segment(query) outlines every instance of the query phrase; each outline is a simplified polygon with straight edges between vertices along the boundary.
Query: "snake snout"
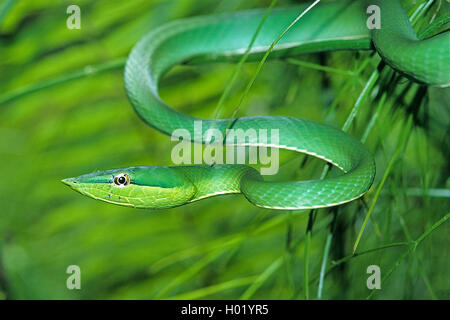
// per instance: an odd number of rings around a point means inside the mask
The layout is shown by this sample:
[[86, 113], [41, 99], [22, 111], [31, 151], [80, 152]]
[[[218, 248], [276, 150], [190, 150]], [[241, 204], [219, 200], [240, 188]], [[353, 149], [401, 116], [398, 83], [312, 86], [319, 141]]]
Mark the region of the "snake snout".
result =
[[76, 180], [75, 178], [65, 178], [67, 179], [62, 179], [61, 182], [71, 187], [78, 182]]

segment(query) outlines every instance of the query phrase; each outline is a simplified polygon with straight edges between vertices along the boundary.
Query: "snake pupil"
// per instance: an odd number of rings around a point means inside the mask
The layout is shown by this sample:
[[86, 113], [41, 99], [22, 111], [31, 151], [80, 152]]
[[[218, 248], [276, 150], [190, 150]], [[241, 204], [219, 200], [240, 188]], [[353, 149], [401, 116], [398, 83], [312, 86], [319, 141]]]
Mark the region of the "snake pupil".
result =
[[128, 176], [124, 174], [117, 175], [119, 176], [114, 177], [114, 183], [119, 186], [124, 186], [128, 185], [129, 181], [129, 180]]

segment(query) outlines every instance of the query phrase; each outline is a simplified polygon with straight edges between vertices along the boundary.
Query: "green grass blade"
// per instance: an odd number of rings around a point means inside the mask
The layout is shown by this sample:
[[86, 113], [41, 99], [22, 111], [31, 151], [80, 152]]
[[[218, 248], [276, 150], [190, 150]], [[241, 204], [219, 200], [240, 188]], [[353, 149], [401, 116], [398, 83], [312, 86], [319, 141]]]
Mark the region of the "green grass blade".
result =
[[249, 277], [239, 278], [217, 284], [196, 290], [184, 293], [170, 297], [172, 301], [173, 300], [192, 300], [199, 299], [228, 290], [244, 286], [254, 282], [257, 278], [256, 276]]
[[5, 94], [0, 97], [0, 105], [10, 102], [36, 92], [63, 84], [71, 81], [80, 79], [86, 77], [94, 76], [98, 74], [122, 68], [125, 66], [126, 58], [120, 58], [104, 63], [96, 65], [90, 65], [86, 66], [80, 70], [68, 73], [64, 75], [59, 76], [52, 79], [44, 80], [40, 82], [28, 85]]
[[279, 269], [283, 263], [283, 257], [281, 257], [276, 260], [270, 265], [268, 267], [264, 272], [259, 275], [248, 289], [244, 292], [240, 298], [242, 300], [247, 300], [251, 298], [254, 294], [261, 286], [265, 281], [269, 279], [271, 275]]

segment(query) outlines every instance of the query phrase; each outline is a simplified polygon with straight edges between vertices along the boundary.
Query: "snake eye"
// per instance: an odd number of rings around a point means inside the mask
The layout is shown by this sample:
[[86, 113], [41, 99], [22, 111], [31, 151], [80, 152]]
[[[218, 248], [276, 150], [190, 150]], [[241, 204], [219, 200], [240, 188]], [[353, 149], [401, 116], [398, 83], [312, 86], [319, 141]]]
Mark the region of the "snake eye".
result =
[[126, 174], [121, 173], [113, 178], [114, 184], [120, 187], [122, 187], [127, 186], [130, 182], [130, 177]]

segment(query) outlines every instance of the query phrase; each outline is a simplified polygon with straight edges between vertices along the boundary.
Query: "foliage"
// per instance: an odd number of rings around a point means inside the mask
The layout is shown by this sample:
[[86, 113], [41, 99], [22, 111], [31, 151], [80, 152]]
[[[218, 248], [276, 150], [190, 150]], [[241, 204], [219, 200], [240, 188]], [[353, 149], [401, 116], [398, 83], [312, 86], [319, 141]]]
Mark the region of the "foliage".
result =
[[[450, 89], [426, 88], [410, 82], [385, 66], [379, 74], [379, 58], [369, 52], [335, 52], [266, 61], [237, 115], [289, 115], [332, 124], [363, 140], [376, 156], [377, 176], [374, 185], [364, 198], [334, 210], [320, 210], [316, 212], [278, 212], [254, 207], [241, 196], [217, 197], [170, 210], [152, 211], [130, 209], [92, 200], [70, 191], [59, 180], [95, 170], [137, 165], [170, 165], [171, 139], [144, 124], [133, 111], [123, 89], [123, 64], [130, 49], [150, 29], [177, 18], [269, 6], [270, 1], [214, 0], [182, 0], [76, 1], [82, 11], [82, 30], [66, 29], [66, 7], [72, 3], [43, 0], [16, 2], [7, 0], [0, 4], [0, 163], [1, 167], [0, 198], [0, 298], [19, 299], [68, 299], [255, 298], [268, 299], [339, 298], [412, 299], [449, 298], [449, 224], [445, 222], [450, 211], [449, 146], [448, 142]], [[164, 79], [162, 95], [168, 103], [189, 114], [212, 118], [221, 95], [237, 65], [223, 64], [175, 67]], [[320, 177], [324, 162], [283, 151], [281, 172], [277, 179], [311, 179]], [[418, 11], [416, 30], [425, 30], [432, 19], [438, 21], [450, 7], [445, 1], [411, 1], [402, 1], [409, 13]], [[224, 104], [222, 114], [231, 116], [259, 63], [245, 63]], [[383, 278], [382, 290], [372, 292], [366, 288], [367, 266], [380, 265]], [[70, 291], [66, 288], [66, 267], [77, 264], [82, 269], [82, 289]], [[360, 231], [361, 236], [355, 255], [353, 250]], [[283, 0], [277, 6], [295, 3]]]

